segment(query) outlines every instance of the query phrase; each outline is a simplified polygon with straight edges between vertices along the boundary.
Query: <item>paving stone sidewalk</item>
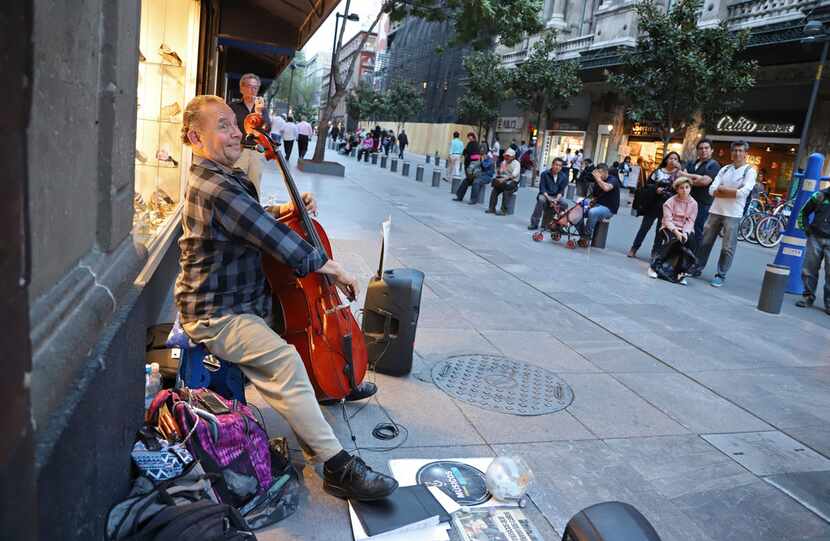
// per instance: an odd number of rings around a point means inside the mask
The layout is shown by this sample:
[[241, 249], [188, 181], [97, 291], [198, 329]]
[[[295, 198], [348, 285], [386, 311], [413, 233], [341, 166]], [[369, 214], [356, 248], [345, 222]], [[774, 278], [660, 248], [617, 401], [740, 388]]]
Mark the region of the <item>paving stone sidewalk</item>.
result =
[[[830, 329], [822, 318], [789, 313], [772, 316], [756, 311], [753, 300], [695, 279], [687, 288], [647, 278], [643, 261], [627, 259], [620, 248], [632, 227], [630, 215], [615, 217], [607, 250], [569, 250], [549, 242], [533, 243], [526, 228], [535, 189], [521, 189], [515, 216], [484, 215], [482, 207], [452, 202], [447, 184], [430, 188], [431, 166], [426, 166], [424, 183], [414, 181], [415, 165], [408, 178], [328, 152], [328, 157], [346, 163], [346, 179], [303, 174], [291, 163], [300, 190], [315, 192], [321, 209], [319, 219], [332, 239], [336, 257], [361, 278], [364, 286], [377, 265], [380, 221], [392, 217], [389, 268], [414, 267], [426, 273], [413, 374], [402, 379], [377, 375], [379, 403], [408, 430], [408, 440], [391, 452], [363, 451], [366, 461], [384, 471], [389, 458], [443, 458], [516, 453], [528, 460], [536, 475], [529, 514], [548, 539], [558, 539], [569, 517], [587, 505], [613, 499], [629, 502], [642, 511], [666, 541], [830, 540], [830, 504], [821, 496], [830, 486]], [[564, 411], [536, 417], [520, 417], [490, 412], [449, 397], [432, 384], [429, 372], [434, 362], [465, 352], [504, 355], [553, 370], [574, 389], [575, 401]], [[303, 500], [296, 516], [258, 534], [259, 539], [347, 540], [352, 538], [345, 504], [322, 493], [319, 473], [306, 466]], [[387, 418], [377, 402], [345, 407], [359, 446], [376, 447], [389, 443], [372, 440], [371, 429]], [[282, 181], [270, 163], [263, 181], [263, 199], [283, 197]], [[339, 407], [327, 407], [324, 412], [348, 448], [349, 432]], [[287, 427], [270, 408], [263, 409], [272, 433], [288, 433]], [[252, 402], [265, 405], [253, 390]]]

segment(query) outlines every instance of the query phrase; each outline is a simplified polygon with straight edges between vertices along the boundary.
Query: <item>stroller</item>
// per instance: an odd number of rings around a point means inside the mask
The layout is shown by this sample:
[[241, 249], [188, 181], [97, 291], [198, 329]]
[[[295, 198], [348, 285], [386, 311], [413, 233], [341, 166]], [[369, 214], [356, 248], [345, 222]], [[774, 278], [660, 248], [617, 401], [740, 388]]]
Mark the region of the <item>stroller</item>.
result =
[[[551, 207], [544, 210], [543, 221], [550, 233], [552, 241], [558, 242], [563, 236], [567, 236], [566, 247], [573, 250], [577, 246], [585, 248], [590, 244], [585, 231], [585, 221], [591, 201], [589, 198], [582, 198], [575, 203], [565, 200], [559, 200]], [[543, 240], [543, 233], [540, 231], [533, 234], [533, 240], [537, 242]]]

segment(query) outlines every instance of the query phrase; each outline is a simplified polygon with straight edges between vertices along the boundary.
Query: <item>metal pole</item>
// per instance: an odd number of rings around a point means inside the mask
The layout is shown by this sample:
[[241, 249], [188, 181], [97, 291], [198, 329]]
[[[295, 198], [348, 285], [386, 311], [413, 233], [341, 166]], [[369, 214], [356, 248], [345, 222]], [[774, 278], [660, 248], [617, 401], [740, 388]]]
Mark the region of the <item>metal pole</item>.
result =
[[820, 85], [824, 65], [827, 59], [828, 53], [828, 48], [830, 48], [830, 38], [825, 38], [821, 56], [816, 72], [816, 76], [813, 84], [811, 96], [800, 139], [794, 170], [796, 172], [805, 153], [808, 134]]
[[289, 89], [287, 103], [287, 107], [286, 116], [291, 115], [291, 98], [293, 90], [293, 80], [295, 69], [295, 65], [292, 63], [290, 66], [291, 71]]

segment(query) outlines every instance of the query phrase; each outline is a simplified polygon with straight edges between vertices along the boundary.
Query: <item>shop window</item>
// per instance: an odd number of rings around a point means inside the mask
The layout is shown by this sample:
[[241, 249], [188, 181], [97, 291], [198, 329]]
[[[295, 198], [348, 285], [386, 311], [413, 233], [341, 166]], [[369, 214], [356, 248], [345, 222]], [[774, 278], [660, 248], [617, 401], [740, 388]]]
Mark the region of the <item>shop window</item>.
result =
[[184, 184], [190, 163], [190, 150], [181, 141], [182, 115], [187, 102], [194, 96], [197, 56], [199, 4], [194, 0], [142, 0], [139, 51], [135, 161], [134, 234], [138, 241], [149, 243], [173, 219], [182, 199]]

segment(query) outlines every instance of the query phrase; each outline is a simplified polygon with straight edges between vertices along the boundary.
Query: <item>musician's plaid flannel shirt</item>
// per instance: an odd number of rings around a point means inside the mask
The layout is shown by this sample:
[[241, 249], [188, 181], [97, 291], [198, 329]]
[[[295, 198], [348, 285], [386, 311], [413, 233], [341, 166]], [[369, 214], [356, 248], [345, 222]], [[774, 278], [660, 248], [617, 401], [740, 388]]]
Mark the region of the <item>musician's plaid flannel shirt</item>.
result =
[[176, 282], [175, 299], [183, 322], [203, 320], [224, 315], [250, 313], [266, 318], [270, 310], [270, 291], [261, 264], [262, 251], [289, 265], [299, 277], [321, 268], [327, 260], [326, 256], [279, 222], [260, 205], [256, 190], [242, 170], [226, 168], [214, 162], [194, 155], [182, 213], [182, 235], [179, 241], [181, 271]]

